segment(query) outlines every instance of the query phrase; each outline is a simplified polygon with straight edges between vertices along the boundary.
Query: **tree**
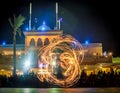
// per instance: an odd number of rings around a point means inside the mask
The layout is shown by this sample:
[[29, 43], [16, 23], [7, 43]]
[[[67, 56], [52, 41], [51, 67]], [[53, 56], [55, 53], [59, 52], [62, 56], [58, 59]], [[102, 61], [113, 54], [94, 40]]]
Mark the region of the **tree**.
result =
[[25, 17], [24, 17], [21, 15], [20, 14], [17, 18], [14, 14], [14, 18], [12, 22], [11, 18], [8, 19], [11, 26], [13, 30], [13, 61], [14, 61], [13, 65], [14, 63], [13, 68], [14, 66], [13, 72], [13, 76], [16, 76], [16, 34], [19, 33], [17, 34], [21, 35], [20, 27], [22, 26], [25, 19]]

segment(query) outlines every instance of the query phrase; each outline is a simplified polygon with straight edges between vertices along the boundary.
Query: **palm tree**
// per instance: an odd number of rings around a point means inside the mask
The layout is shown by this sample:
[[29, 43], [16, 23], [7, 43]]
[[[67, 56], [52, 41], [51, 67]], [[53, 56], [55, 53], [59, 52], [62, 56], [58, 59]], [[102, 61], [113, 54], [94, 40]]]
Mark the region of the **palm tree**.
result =
[[24, 17], [21, 15], [20, 14], [17, 18], [14, 14], [14, 16], [13, 23], [10, 17], [9, 19], [8, 19], [11, 26], [13, 30], [13, 58], [14, 64], [13, 68], [14, 66], [13, 72], [13, 76], [16, 76], [16, 37], [17, 31], [19, 35], [21, 35], [20, 32], [21, 34], [20, 27], [22, 26], [25, 19], [25, 17]]

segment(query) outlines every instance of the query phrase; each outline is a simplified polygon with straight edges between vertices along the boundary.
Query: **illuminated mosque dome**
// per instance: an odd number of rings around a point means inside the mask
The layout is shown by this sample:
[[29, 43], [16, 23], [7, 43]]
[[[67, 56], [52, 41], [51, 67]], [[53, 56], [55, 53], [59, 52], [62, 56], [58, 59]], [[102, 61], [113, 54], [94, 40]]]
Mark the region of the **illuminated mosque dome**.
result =
[[44, 23], [40, 26], [39, 26], [37, 30], [43, 31], [50, 30], [50, 27], [45, 24], [45, 21], [42, 22]]

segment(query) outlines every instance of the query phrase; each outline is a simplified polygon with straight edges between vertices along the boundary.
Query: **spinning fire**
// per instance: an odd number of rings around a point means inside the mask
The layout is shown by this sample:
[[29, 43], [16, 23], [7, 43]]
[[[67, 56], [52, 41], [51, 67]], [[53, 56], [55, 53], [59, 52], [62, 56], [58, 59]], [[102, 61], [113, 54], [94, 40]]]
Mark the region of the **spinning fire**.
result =
[[81, 72], [80, 67], [80, 65], [84, 57], [84, 51], [81, 44], [74, 38], [72, 36], [68, 35], [60, 35], [62, 36], [58, 36], [58, 38], [54, 39], [50, 44], [45, 46], [39, 50], [39, 54], [38, 55], [39, 59], [38, 63], [39, 67], [38, 70], [37, 75], [40, 81], [44, 82], [45, 81], [46, 81], [53, 84], [57, 85], [61, 87], [69, 87], [75, 84], [79, 80]]

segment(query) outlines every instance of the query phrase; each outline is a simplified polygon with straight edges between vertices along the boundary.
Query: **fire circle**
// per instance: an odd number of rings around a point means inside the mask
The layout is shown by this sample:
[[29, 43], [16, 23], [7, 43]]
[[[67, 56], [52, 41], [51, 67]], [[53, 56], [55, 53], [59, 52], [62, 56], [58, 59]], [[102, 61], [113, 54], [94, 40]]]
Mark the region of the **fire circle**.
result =
[[51, 41], [49, 45], [42, 47], [39, 51], [39, 55], [38, 53], [39, 60], [38, 64], [39, 66], [38, 70], [37, 75], [40, 81], [44, 82], [45, 81], [49, 82], [49, 83], [57, 85], [61, 87], [69, 87], [73, 85], [79, 80], [81, 72], [80, 67], [80, 65], [84, 57], [84, 51], [82, 45], [73, 37], [69, 35], [60, 35], [62, 36], [58, 36], [55, 40]]

